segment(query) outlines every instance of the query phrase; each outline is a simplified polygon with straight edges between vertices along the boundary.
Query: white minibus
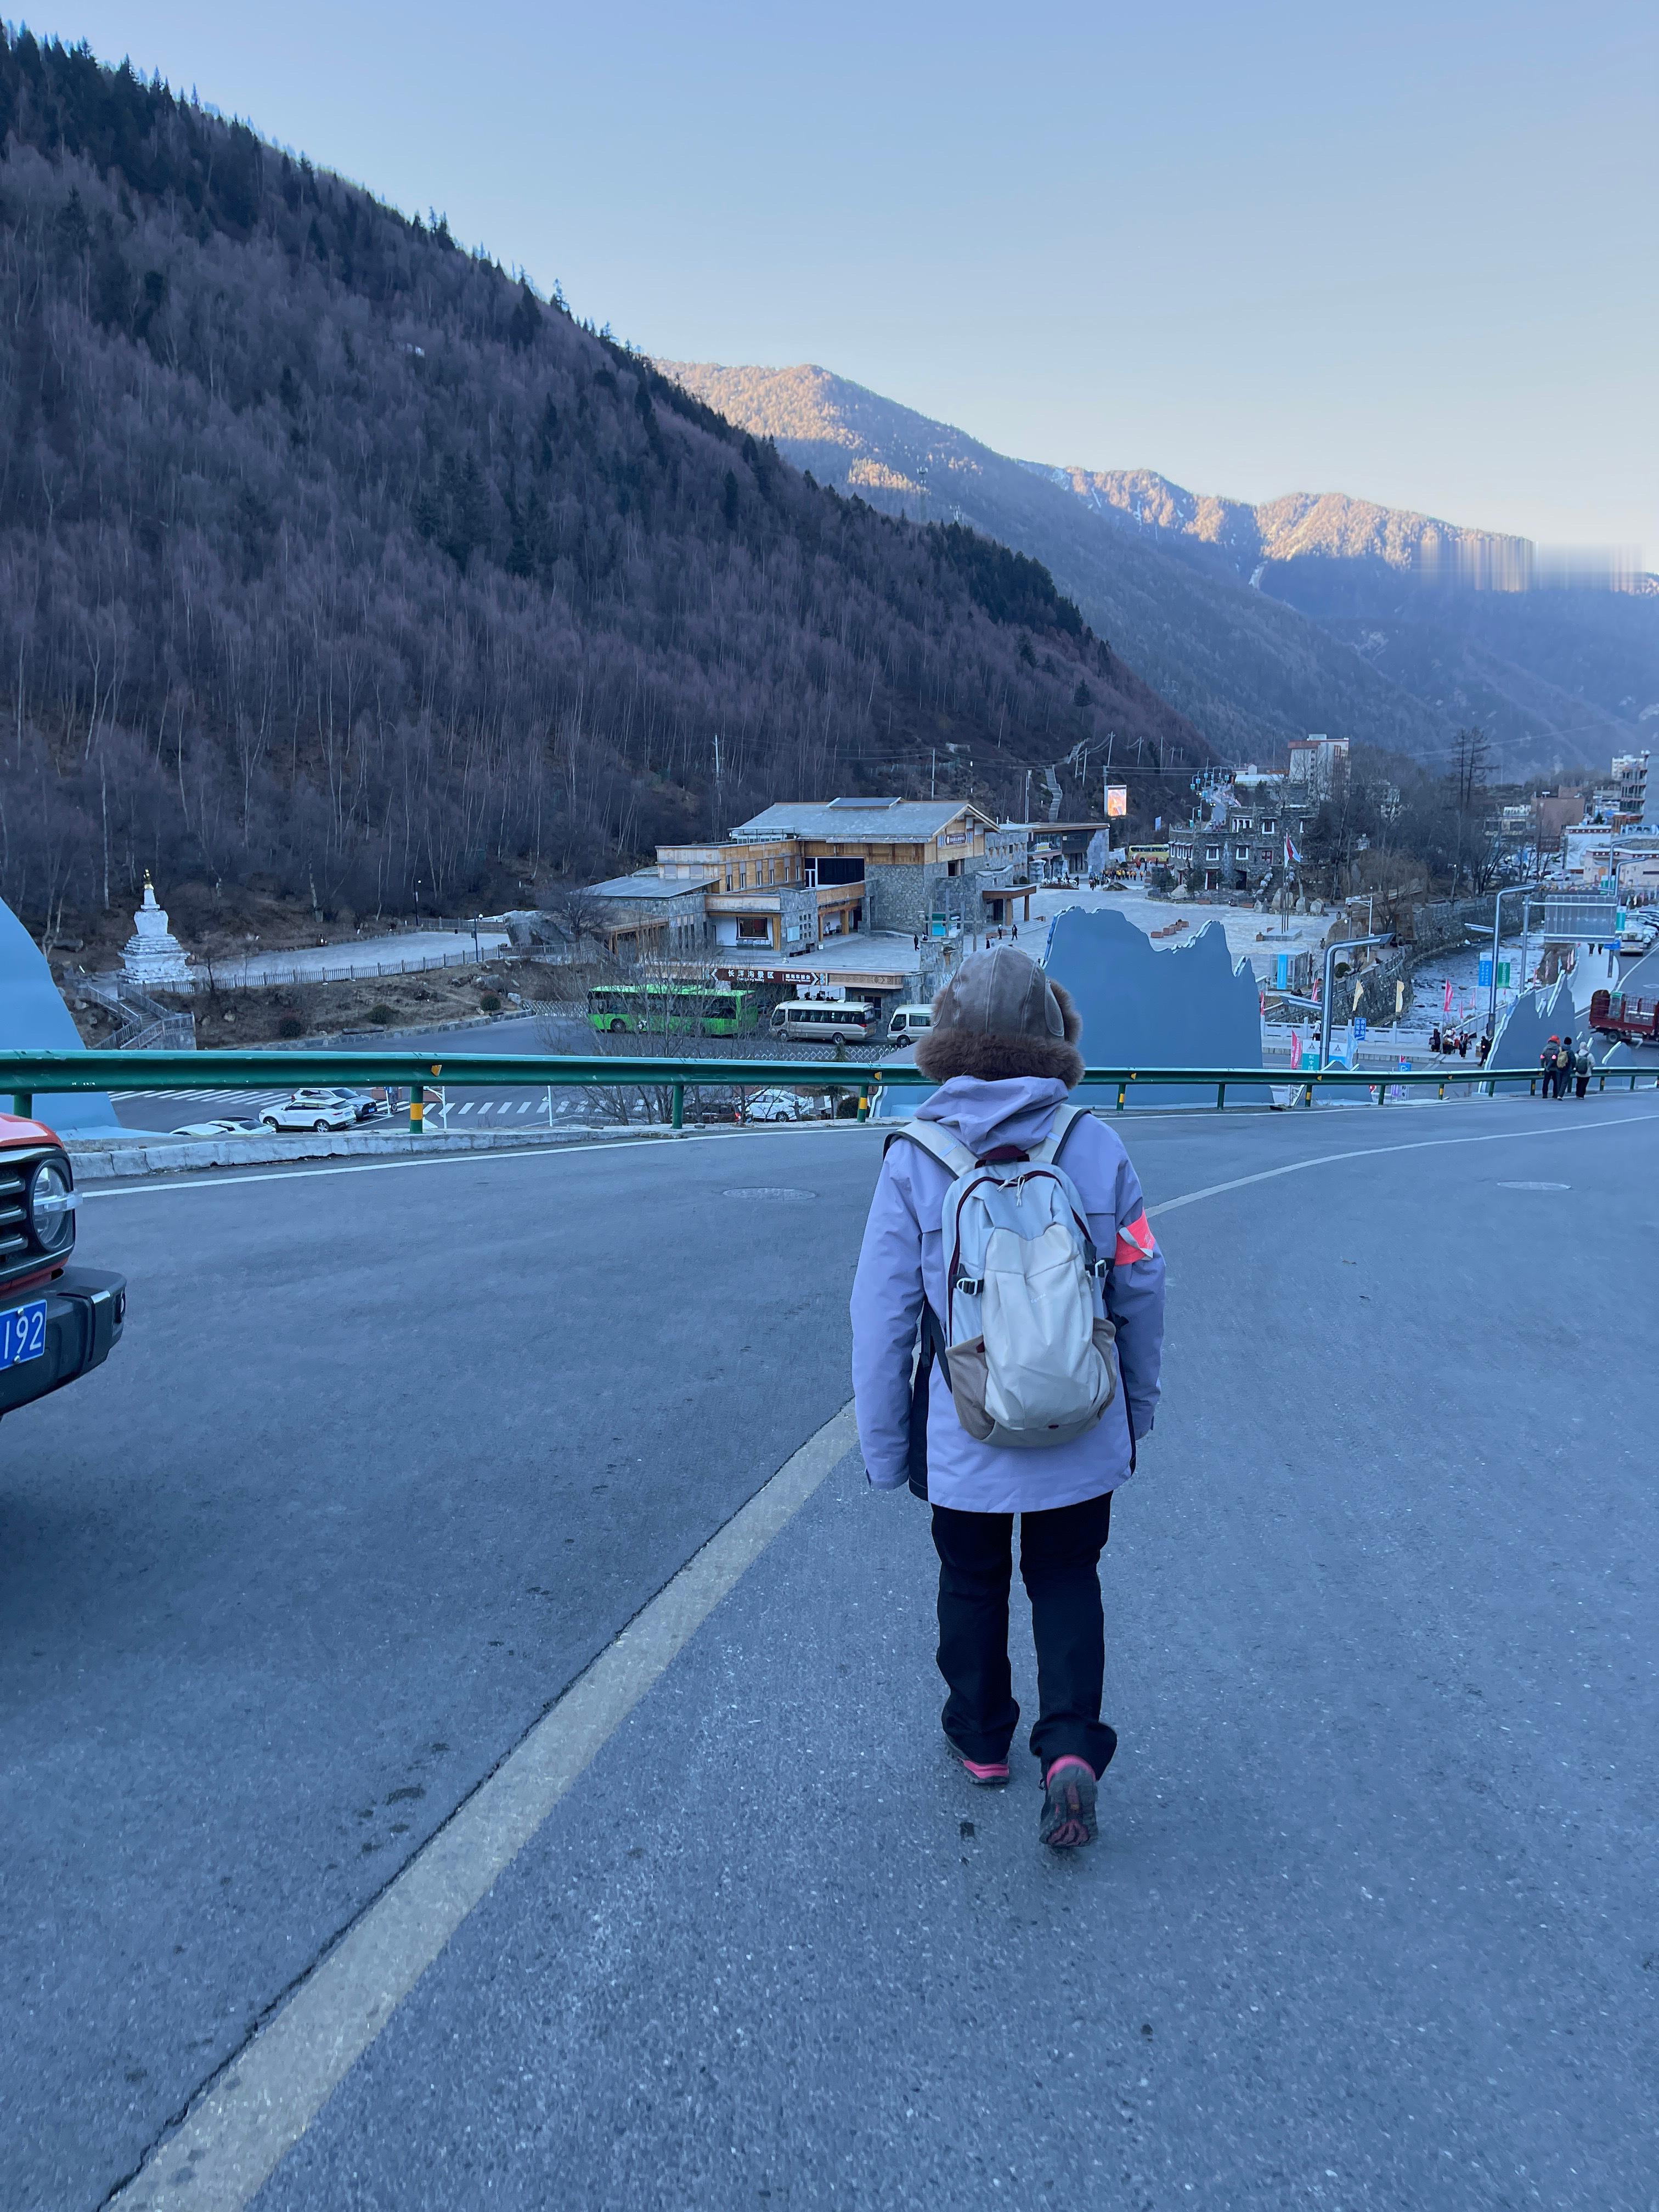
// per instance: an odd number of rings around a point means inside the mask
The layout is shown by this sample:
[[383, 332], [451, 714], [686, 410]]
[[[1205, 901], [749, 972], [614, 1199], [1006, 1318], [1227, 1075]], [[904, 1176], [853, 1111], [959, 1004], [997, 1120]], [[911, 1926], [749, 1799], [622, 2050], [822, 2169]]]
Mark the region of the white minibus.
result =
[[860, 1042], [866, 1039], [878, 1018], [876, 1009], [867, 1001], [849, 999], [839, 1000], [795, 1000], [781, 1002], [773, 1010], [770, 1026], [773, 1036], [836, 1043]]

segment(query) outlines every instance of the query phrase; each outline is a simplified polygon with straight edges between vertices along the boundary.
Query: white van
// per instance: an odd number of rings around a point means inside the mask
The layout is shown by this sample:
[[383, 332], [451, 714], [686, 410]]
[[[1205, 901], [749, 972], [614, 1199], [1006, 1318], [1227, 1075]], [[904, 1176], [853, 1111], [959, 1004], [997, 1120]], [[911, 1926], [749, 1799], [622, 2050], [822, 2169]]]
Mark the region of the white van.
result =
[[890, 1042], [902, 1044], [930, 1030], [932, 1025], [932, 1009], [928, 1005], [902, 1005], [895, 1009], [889, 1022], [888, 1035]]
[[773, 1036], [840, 1044], [866, 1041], [878, 1018], [877, 1009], [869, 1002], [846, 998], [839, 1000], [800, 1000], [782, 1001], [773, 1009], [770, 1027]]

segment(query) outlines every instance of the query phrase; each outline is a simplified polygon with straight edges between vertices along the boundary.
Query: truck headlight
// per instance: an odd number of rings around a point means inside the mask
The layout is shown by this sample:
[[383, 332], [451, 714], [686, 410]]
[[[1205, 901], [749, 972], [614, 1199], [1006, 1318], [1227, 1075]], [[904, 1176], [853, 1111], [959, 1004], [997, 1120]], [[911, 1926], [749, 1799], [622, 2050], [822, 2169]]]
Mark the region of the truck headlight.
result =
[[34, 1238], [43, 1251], [56, 1252], [73, 1241], [75, 1212], [77, 1200], [64, 1168], [50, 1159], [37, 1168], [29, 1189], [28, 1209], [30, 1224]]

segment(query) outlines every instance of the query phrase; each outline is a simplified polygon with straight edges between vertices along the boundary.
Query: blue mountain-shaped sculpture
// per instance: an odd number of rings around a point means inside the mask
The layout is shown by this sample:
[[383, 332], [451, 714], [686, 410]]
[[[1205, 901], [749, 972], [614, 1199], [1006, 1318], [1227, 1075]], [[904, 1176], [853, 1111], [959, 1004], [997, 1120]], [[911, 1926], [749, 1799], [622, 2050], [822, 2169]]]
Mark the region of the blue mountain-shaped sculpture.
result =
[[[48, 963], [13, 911], [0, 902], [0, 1039], [7, 1048], [78, 1052], [85, 1049], [74, 1021], [53, 980]], [[115, 1117], [106, 1093], [38, 1093], [33, 1103], [37, 1116], [59, 1130], [113, 1125]]]
[[[1234, 965], [1220, 922], [1210, 921], [1190, 941], [1175, 950], [1160, 950], [1119, 910], [1071, 908], [1054, 917], [1044, 961], [1048, 975], [1070, 992], [1083, 1021], [1081, 1048], [1086, 1063], [1121, 1067], [1259, 1068], [1263, 1066], [1258, 985], [1248, 961]], [[1131, 1096], [1134, 1105], [1198, 1105], [1202, 1096], [1188, 1086], [1135, 1085]], [[1115, 1089], [1085, 1085], [1076, 1094], [1080, 1103], [1115, 1104]], [[1243, 1103], [1252, 1091], [1229, 1092], [1229, 1097]], [[1264, 1086], [1256, 1103], [1269, 1103]]]

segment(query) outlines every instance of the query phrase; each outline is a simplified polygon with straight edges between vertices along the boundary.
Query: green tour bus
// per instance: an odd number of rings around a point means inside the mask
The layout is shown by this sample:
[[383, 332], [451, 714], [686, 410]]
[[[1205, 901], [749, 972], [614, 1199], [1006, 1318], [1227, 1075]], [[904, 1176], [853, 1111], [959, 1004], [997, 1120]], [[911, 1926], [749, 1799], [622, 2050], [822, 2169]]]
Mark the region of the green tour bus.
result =
[[588, 992], [588, 1017], [594, 1030], [611, 1033], [747, 1035], [756, 1030], [757, 1015], [752, 993], [721, 986], [676, 982], [598, 986]]

